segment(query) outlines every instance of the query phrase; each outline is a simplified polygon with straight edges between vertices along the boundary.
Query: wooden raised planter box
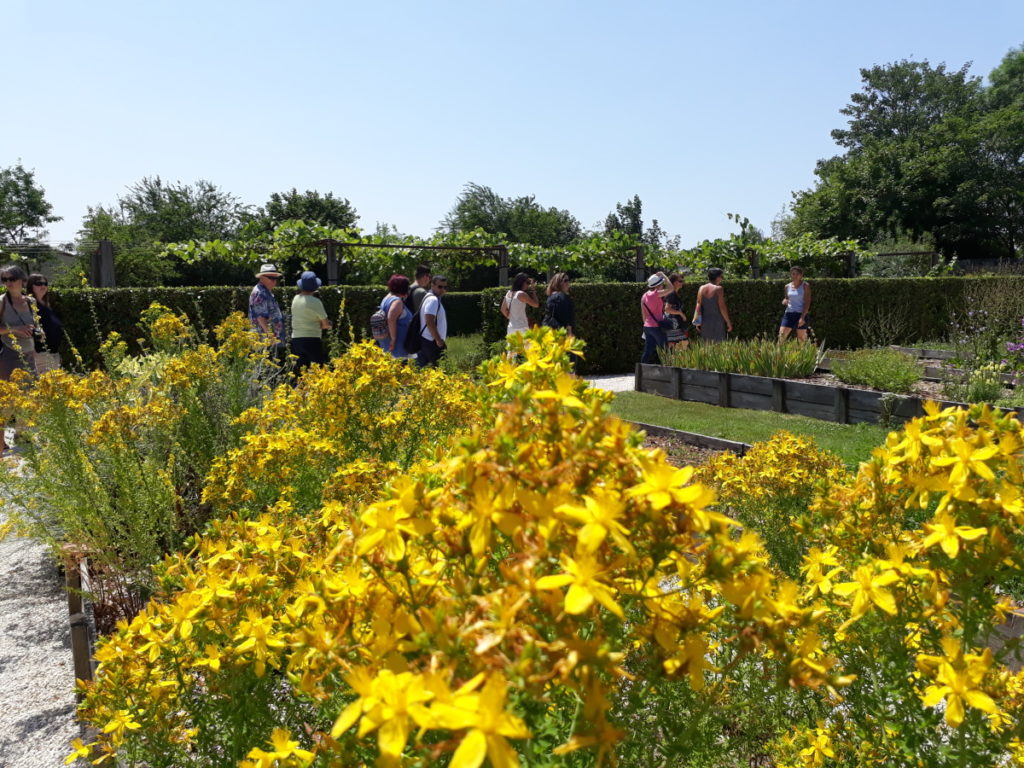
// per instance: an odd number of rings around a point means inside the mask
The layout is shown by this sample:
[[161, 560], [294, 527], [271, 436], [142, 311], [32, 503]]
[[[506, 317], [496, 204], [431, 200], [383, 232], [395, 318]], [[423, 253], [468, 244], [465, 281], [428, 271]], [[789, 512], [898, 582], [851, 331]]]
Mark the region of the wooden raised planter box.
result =
[[[707, 403], [720, 406], [787, 413], [846, 424], [873, 423], [884, 421], [904, 422], [923, 414], [924, 400], [914, 396], [890, 395], [874, 391], [799, 382], [790, 380], [638, 363], [635, 374], [635, 390], [679, 400]], [[938, 401], [941, 406], [969, 406], [964, 403]], [[1009, 409], [1003, 411], [1015, 411], [1024, 418], [1024, 408]]]

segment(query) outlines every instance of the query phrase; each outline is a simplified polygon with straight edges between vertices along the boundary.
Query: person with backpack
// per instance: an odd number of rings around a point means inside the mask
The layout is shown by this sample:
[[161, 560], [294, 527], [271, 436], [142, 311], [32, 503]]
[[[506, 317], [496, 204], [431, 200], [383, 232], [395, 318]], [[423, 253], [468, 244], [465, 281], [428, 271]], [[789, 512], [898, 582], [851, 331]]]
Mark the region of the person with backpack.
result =
[[[378, 310], [371, 319], [371, 326], [374, 331], [374, 336], [379, 346], [396, 358], [403, 358], [407, 357], [406, 340], [413, 314], [406, 305], [405, 301], [409, 293], [410, 285], [409, 278], [403, 275], [395, 274], [388, 280], [388, 292], [382, 301]], [[381, 314], [383, 314], [384, 327], [381, 328]], [[379, 335], [382, 330], [384, 335]]]
[[440, 299], [448, 291], [448, 281], [446, 277], [440, 276], [433, 276], [431, 283], [431, 291], [424, 300], [420, 309], [421, 335], [421, 348], [417, 357], [417, 363], [419, 367], [433, 366], [437, 365], [446, 348], [447, 324], [445, 309]]
[[416, 267], [414, 278], [406, 303], [414, 316], [418, 315], [420, 309], [423, 301], [428, 295], [432, 277], [432, 272], [430, 267], [422, 264]]

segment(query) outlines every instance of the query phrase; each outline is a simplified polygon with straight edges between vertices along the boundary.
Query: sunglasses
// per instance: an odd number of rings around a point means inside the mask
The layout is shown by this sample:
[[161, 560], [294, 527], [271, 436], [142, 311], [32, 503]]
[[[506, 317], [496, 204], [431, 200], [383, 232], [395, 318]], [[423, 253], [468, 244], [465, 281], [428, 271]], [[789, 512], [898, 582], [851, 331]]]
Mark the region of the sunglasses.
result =
[[3, 276], [5, 277], [0, 277], [0, 282], [7, 283], [20, 281], [21, 278], [12, 277], [8, 276]]
[[38, 286], [48, 287], [48, 282], [44, 281], [40, 281], [32, 284], [33, 287]]
[[448, 289], [448, 285], [446, 284], [438, 284], [436, 287], [439, 289], [443, 289], [447, 290]]
[[281, 276], [280, 276], [263, 275], [262, 277], [269, 279], [275, 282], [277, 282], [281, 280]]

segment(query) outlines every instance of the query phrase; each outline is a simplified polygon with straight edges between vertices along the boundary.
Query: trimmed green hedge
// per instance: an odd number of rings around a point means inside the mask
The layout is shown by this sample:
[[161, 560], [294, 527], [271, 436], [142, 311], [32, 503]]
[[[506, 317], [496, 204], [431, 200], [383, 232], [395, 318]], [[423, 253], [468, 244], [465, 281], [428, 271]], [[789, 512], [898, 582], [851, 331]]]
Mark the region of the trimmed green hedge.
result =
[[[134, 348], [142, 333], [138, 323], [142, 311], [155, 301], [187, 316], [199, 327], [210, 329], [234, 311], [247, 312], [251, 286], [236, 287], [72, 289], [60, 289], [53, 293], [52, 300], [63, 321], [68, 336], [80, 353], [87, 369], [96, 365], [99, 345], [109, 332], [116, 331]], [[383, 288], [360, 286], [323, 286], [318, 293], [332, 322], [337, 326], [343, 338], [348, 338], [350, 328], [354, 338], [361, 339], [369, 337], [369, 317], [377, 309], [385, 292]], [[446, 294], [444, 301], [451, 335], [461, 335], [479, 332], [481, 325], [480, 293], [460, 293]], [[279, 288], [275, 292], [283, 310], [288, 313], [296, 288]], [[70, 362], [70, 351], [65, 351], [65, 361]], [[344, 314], [340, 313], [344, 301]]]
[[[966, 308], [965, 288], [976, 281], [1024, 281], [1024, 276], [985, 277], [810, 279], [813, 291], [811, 319], [816, 338], [831, 348], [857, 348], [864, 345], [858, 325], [862, 317], [874, 317], [883, 323], [894, 307], [909, 309], [911, 328], [900, 343], [944, 339], [948, 335], [951, 308]], [[232, 311], [246, 311], [250, 286], [233, 287], [82, 289], [61, 289], [52, 298], [64, 320], [66, 330], [89, 368], [93, 365], [101, 339], [115, 329], [131, 344], [142, 335], [137, 323], [141, 312], [155, 301], [186, 314], [201, 327], [211, 328]], [[572, 288], [579, 335], [588, 345], [580, 373], [615, 373], [632, 370], [643, 348], [639, 300], [646, 287], [639, 283], [575, 283]], [[737, 280], [724, 283], [735, 335], [742, 338], [776, 334], [782, 314], [783, 281]], [[500, 315], [500, 302], [507, 288], [490, 288], [478, 293], [463, 292], [447, 294], [444, 299], [451, 336], [483, 331], [486, 344], [504, 338], [507, 320]], [[368, 336], [368, 320], [384, 295], [384, 288], [361, 286], [323, 286], [319, 292], [329, 316], [346, 338], [350, 329], [357, 340]], [[687, 284], [682, 292], [684, 310], [691, 315], [699, 284]], [[277, 289], [282, 308], [288, 309], [296, 289]], [[544, 307], [528, 310], [528, 316], [540, 322]], [[340, 309], [344, 300], [344, 314], [339, 324]]]
[[[944, 339], [948, 336], [951, 309], [965, 307], [965, 288], [975, 280], [1024, 281], [1024, 277], [983, 277], [816, 279], [808, 281], [812, 288], [811, 325], [818, 340], [831, 348], [858, 348], [864, 345], [858, 325], [864, 316], [884, 323], [894, 308], [908, 308], [911, 327], [900, 343]], [[580, 367], [580, 373], [616, 373], [632, 371], [642, 352], [642, 320], [638, 301], [647, 287], [639, 283], [598, 284], [574, 283], [571, 290], [576, 314], [576, 333], [587, 343], [586, 360]], [[736, 337], [749, 338], [764, 334], [775, 336], [783, 313], [783, 291], [786, 281], [728, 280], [724, 284], [728, 306]], [[493, 288], [482, 291], [484, 339], [488, 344], [504, 337], [507, 321], [500, 315], [499, 304], [507, 289]], [[693, 282], [682, 289], [683, 307], [690, 320], [699, 284]], [[544, 307], [528, 310], [528, 316], [540, 322]]]

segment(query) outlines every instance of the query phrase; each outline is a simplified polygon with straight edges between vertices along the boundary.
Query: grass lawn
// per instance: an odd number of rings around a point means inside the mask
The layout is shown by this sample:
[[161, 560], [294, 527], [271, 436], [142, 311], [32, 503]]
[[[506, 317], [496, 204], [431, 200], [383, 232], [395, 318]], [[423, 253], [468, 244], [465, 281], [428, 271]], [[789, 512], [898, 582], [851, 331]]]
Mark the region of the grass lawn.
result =
[[748, 443], [764, 441], [780, 429], [812, 437], [820, 447], [839, 455], [847, 465], [853, 467], [870, 456], [871, 450], [884, 442], [888, 429], [866, 424], [845, 425], [798, 416], [771, 412], [724, 408], [706, 404], [668, 399], [656, 395], [634, 392], [617, 393], [612, 403], [612, 412], [624, 419]]

